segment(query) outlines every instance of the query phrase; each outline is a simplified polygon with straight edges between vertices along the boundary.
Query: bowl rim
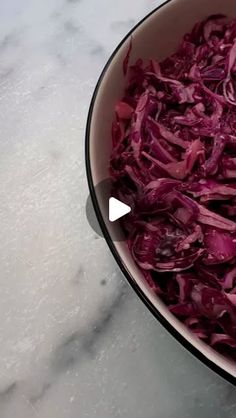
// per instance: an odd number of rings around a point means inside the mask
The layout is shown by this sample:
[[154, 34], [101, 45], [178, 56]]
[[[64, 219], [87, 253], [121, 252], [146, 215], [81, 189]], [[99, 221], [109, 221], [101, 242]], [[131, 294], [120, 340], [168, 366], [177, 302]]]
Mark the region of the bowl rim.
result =
[[129, 272], [126, 267], [121, 257], [112, 240], [109, 232], [104, 221], [95, 190], [93, 181], [90, 157], [90, 135], [93, 112], [100, 87], [108, 69], [114, 58], [128, 39], [132, 36], [133, 32], [154, 14], [163, 7], [174, 0], [165, 0], [164, 2], [155, 8], [141, 19], [125, 36], [111, 54], [100, 75], [94, 90], [90, 104], [88, 114], [85, 133], [85, 161], [88, 186], [95, 213], [105, 240], [117, 264], [130, 285], [142, 301], [153, 315], [160, 323], [179, 343], [199, 360], [213, 371], [230, 383], [236, 386], [236, 378], [208, 358], [178, 331], [170, 323], [158, 310], [152, 303]]

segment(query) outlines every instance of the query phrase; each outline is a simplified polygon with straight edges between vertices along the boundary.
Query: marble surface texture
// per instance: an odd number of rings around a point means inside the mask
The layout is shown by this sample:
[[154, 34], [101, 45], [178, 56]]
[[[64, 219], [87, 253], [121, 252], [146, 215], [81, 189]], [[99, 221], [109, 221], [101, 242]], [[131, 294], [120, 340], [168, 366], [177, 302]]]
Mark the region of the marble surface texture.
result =
[[85, 201], [88, 194], [84, 161], [84, 132], [89, 103], [98, 77], [110, 53], [125, 34], [140, 18], [157, 5], [159, 1], [144, 0], [0, 0], [0, 202], [1, 237], [0, 249], [0, 418], [236, 418], [236, 389], [222, 380], [182, 348], [155, 320], [125, 281], [108, 250], [106, 243], [90, 229], [85, 216]]

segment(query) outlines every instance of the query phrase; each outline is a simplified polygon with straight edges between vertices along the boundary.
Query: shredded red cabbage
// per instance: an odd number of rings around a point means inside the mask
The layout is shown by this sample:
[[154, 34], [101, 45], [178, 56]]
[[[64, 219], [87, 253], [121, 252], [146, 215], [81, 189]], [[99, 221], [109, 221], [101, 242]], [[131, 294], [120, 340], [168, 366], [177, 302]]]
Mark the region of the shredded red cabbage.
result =
[[198, 23], [190, 34], [186, 34], [177, 52], [160, 63], [153, 59], [146, 63], [140, 59], [129, 68], [130, 45], [125, 63], [125, 72], [128, 71], [129, 80], [123, 97], [116, 107], [116, 116], [112, 130], [113, 146], [110, 169], [116, 196], [132, 207], [132, 211], [122, 222], [129, 247], [135, 261], [142, 271], [150, 286], [176, 316], [197, 336], [218, 351], [236, 360], [236, 20], [230, 21], [220, 15], [210, 17], [203, 22]]

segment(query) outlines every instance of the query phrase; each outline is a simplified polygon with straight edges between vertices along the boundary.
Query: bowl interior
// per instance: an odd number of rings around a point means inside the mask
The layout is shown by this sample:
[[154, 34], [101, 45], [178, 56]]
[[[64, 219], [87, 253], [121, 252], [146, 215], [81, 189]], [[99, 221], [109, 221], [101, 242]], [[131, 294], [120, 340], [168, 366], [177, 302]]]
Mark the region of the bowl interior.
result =
[[[132, 49], [130, 57], [130, 63], [134, 63], [139, 58], [154, 58], [160, 61], [175, 51], [181, 39], [186, 32], [190, 31], [195, 23], [213, 14], [224, 14], [231, 18], [236, 16], [236, 9], [235, 0], [171, 0], [158, 9], [135, 28], [132, 34]], [[114, 54], [101, 79], [95, 98], [90, 123], [89, 153], [92, 181], [95, 186], [103, 180], [109, 178], [109, 161], [111, 149], [111, 126], [114, 115], [114, 106], [122, 96], [126, 81], [123, 74], [123, 62], [129, 48], [130, 40], [130, 35]], [[121, 259], [123, 266], [152, 304], [182, 336], [202, 353], [209, 360], [235, 378], [236, 374], [236, 365], [217, 353], [187, 330], [169, 311], [165, 305], [152, 292], [131, 257], [124, 242], [114, 242], [113, 244]], [[114, 232], [113, 226], [106, 221], [105, 213], [107, 213], [107, 196], [97, 191], [96, 198], [108, 232], [112, 236]]]

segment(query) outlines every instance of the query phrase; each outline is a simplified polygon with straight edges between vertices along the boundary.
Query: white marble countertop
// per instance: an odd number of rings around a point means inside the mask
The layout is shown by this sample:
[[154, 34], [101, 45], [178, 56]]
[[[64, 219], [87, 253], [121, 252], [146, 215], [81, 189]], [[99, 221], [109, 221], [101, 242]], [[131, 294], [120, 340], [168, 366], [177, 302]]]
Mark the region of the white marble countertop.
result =
[[137, 20], [157, 5], [159, 1], [145, 0], [1, 0], [0, 5], [0, 183], [0, 212], [1, 228], [0, 251], [0, 418], [229, 418], [236, 418], [236, 389], [222, 380], [182, 348], [156, 321], [126, 283], [114, 262], [103, 239], [98, 239], [87, 223], [84, 208], [88, 192], [84, 164], [84, 131], [88, 108], [94, 86], [104, 64], [116, 45]]

